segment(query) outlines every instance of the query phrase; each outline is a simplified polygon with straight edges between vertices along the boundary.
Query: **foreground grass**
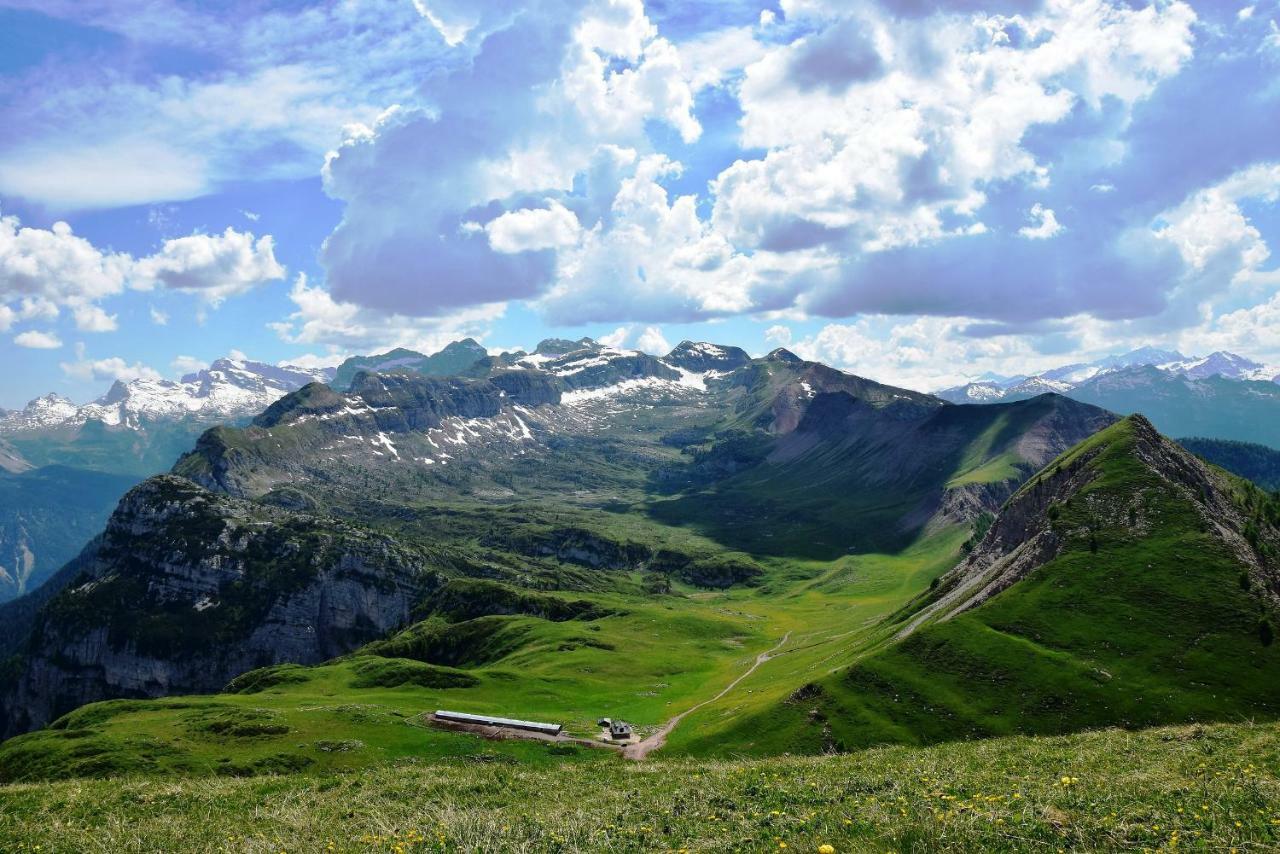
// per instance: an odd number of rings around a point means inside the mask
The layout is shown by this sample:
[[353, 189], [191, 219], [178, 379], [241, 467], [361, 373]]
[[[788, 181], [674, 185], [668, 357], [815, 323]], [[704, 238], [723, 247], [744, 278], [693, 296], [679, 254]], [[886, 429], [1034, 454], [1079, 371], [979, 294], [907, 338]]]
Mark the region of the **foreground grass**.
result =
[[511, 850], [515, 851], [766, 850], [816, 851], [826, 844], [838, 851], [1079, 851], [1187, 849], [1224, 852], [1280, 850], [1280, 726], [1243, 724], [1155, 729], [1135, 733], [1113, 730], [1050, 738], [1013, 738], [921, 748], [883, 748], [842, 756], [761, 760], [574, 763], [542, 769], [502, 761], [386, 766], [357, 773], [229, 779], [71, 781], [0, 788], [0, 851], [360, 851]]

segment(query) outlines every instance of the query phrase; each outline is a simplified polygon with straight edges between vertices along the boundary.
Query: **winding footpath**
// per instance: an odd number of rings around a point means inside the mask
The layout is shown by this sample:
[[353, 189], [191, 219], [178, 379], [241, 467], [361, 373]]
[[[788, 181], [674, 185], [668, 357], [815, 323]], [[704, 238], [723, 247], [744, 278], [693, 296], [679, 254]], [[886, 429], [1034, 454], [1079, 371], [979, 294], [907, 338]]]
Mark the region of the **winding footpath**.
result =
[[690, 714], [722, 698], [753, 673], [760, 665], [774, 657], [789, 639], [791, 633], [789, 630], [774, 647], [758, 655], [752, 665], [715, 696], [698, 704], [671, 718], [658, 730], [644, 739], [624, 748], [623, 753], [624, 758], [638, 761], [645, 759], [652, 752], [662, 747], [666, 742], [668, 736], [682, 720]]

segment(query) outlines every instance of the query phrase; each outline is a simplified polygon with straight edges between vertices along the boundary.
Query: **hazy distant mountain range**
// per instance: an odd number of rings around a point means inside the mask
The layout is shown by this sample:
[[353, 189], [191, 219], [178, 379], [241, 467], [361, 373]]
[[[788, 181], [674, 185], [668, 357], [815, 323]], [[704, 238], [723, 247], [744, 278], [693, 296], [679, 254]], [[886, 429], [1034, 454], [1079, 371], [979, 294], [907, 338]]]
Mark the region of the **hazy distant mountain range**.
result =
[[221, 421], [255, 414], [279, 397], [310, 382], [329, 380], [334, 375], [331, 369], [315, 370], [243, 360], [219, 359], [208, 368], [184, 376], [178, 381], [159, 379], [136, 379], [128, 382], [116, 381], [106, 394], [87, 404], [79, 405], [53, 392], [29, 402], [23, 410], [0, 413], [0, 437], [44, 429], [81, 427], [92, 420], [109, 427], [145, 429], [149, 422], [171, 420]]
[[1089, 363], [1073, 363], [1033, 375], [989, 376], [969, 383], [940, 390], [938, 396], [955, 403], [983, 403], [998, 400], [1020, 399], [1049, 391], [1063, 393], [1100, 376], [1135, 368], [1154, 367], [1164, 373], [1196, 380], [1216, 376], [1236, 380], [1280, 382], [1280, 367], [1270, 367], [1239, 355], [1220, 350], [1204, 357], [1187, 357], [1175, 351], [1146, 347], [1116, 356], [1111, 356]]
[[1253, 442], [1280, 449], [1280, 370], [1223, 350], [1203, 357], [1188, 357], [1173, 351], [1145, 348], [1091, 363], [1068, 365], [1032, 376], [994, 377], [938, 391], [937, 396], [955, 403], [990, 403], [1025, 399], [1051, 391], [1103, 407], [1122, 415], [1142, 413], [1164, 433], [1175, 437], [1192, 436]]

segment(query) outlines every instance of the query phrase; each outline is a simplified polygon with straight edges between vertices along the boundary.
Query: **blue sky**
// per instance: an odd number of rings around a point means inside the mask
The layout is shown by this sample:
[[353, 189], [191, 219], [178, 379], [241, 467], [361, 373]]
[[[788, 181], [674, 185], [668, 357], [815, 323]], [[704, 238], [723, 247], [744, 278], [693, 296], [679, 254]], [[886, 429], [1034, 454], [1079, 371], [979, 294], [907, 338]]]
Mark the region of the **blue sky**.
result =
[[723, 0], [703, 3], [668, 0], [333, 0], [0, 0], [0, 360], [0, 406], [14, 408], [49, 390], [89, 400], [116, 378], [177, 375], [228, 353], [312, 365], [402, 345], [430, 351], [467, 334], [494, 348], [532, 347], [541, 337], [589, 335], [654, 351], [689, 337], [737, 344], [759, 353], [778, 345], [874, 378], [930, 390], [990, 371], [1017, 374], [1150, 343], [1198, 354], [1224, 348], [1280, 365], [1280, 276], [1272, 248], [1280, 236], [1280, 4], [1155, 0]]

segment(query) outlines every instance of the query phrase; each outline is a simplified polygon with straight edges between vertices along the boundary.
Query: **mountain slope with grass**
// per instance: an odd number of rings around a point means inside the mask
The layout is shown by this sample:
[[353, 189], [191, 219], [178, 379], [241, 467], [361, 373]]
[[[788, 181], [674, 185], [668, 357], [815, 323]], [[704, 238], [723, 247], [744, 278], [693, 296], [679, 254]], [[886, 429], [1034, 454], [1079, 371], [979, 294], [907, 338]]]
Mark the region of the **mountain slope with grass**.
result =
[[339, 520], [249, 503], [207, 492], [185, 479], [163, 477], [150, 479], [126, 495], [104, 532], [75, 560], [75, 573], [64, 590], [35, 614], [30, 634], [8, 666], [11, 673], [0, 710], [0, 733], [11, 735], [42, 724], [83, 704], [106, 697], [140, 697], [215, 690], [246, 670], [282, 662], [316, 663], [405, 625], [411, 609], [438, 580], [429, 556]]
[[[917, 602], [897, 614], [884, 645], [852, 666], [813, 682], [769, 711], [770, 747], [813, 751], [826, 743], [851, 748], [882, 742], [922, 743], [1017, 733], [1050, 734], [1102, 726], [1140, 727], [1171, 723], [1280, 717], [1280, 644], [1274, 643], [1280, 590], [1280, 502], [1252, 485], [1205, 464], [1159, 433], [1141, 416], [1131, 416], [1077, 446], [1021, 486], [968, 557]], [[764, 720], [741, 720], [736, 741], [749, 742]], [[717, 745], [704, 742], [691, 750], [715, 752]]]

